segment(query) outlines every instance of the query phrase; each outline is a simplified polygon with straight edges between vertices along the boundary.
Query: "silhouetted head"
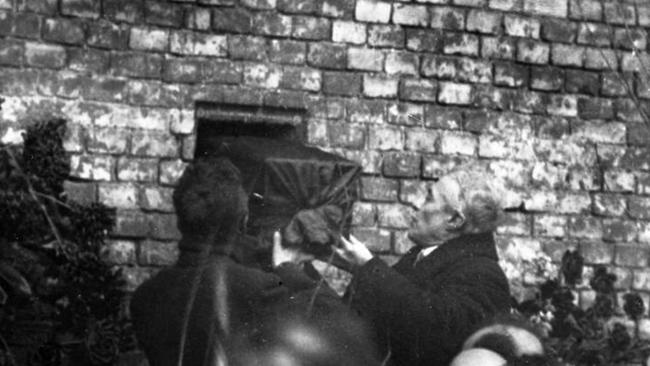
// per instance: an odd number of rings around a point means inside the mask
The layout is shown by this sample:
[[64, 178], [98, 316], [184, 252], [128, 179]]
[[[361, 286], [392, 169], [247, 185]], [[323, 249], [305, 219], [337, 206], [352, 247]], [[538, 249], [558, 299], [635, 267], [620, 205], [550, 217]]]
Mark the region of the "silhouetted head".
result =
[[187, 167], [179, 181], [173, 195], [173, 200], [178, 220], [178, 227], [184, 239], [179, 245], [181, 249], [191, 249], [192, 242], [214, 245], [226, 245], [231, 244], [239, 232], [244, 228], [248, 214], [248, 199], [243, 189], [239, 170], [226, 158], [207, 157], [198, 159]]

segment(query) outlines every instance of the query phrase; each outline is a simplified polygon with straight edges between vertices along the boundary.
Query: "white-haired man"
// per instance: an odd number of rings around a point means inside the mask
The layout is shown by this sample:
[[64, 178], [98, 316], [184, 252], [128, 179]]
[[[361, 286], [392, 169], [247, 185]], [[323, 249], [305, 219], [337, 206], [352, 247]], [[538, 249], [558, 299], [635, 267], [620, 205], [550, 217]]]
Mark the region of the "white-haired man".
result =
[[497, 314], [510, 311], [510, 297], [507, 279], [499, 266], [493, 235], [502, 214], [501, 202], [503, 195], [486, 172], [471, 168], [454, 172], [440, 179], [432, 188], [426, 201], [417, 213], [408, 236], [417, 245], [391, 268], [380, 259], [374, 257], [364, 244], [353, 237], [342, 239], [341, 247], [333, 249], [353, 270], [354, 276], [347, 295], [353, 308], [374, 325], [379, 343], [392, 365], [426, 366], [447, 365], [460, 350], [464, 341], [477, 324]]

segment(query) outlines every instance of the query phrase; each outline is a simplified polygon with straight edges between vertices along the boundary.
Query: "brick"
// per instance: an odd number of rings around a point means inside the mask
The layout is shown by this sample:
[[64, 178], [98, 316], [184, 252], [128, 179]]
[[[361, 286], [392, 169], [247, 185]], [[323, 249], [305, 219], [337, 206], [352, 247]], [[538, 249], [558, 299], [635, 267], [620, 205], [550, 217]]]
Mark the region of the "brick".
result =
[[439, 85], [438, 100], [440, 103], [447, 104], [451, 104], [466, 105], [471, 103], [472, 97], [472, 89], [471, 85], [454, 83], [448, 82], [441, 82]]
[[567, 17], [568, 13], [568, 0], [550, 0], [541, 2], [537, 0], [524, 0], [523, 7], [525, 12], [528, 12], [534, 15], [550, 16], [563, 18]]
[[182, 143], [181, 158], [184, 160], [193, 160], [195, 156], [196, 144], [196, 135], [185, 135], [182, 139]]
[[398, 79], [389, 77], [382, 76], [364, 75], [363, 80], [363, 94], [368, 97], [380, 97], [384, 98], [395, 97], [397, 96], [398, 88]]
[[470, 34], [458, 33], [447, 33], [444, 35], [443, 52], [446, 54], [455, 54], [471, 56], [477, 56], [479, 52], [479, 37]]
[[506, 15], [504, 19], [505, 34], [511, 36], [531, 38], [539, 38], [540, 34], [541, 25], [539, 20], [531, 18], [527, 18], [516, 16], [510, 15]]
[[405, 146], [406, 150], [414, 151], [418, 151], [428, 153], [433, 153], [437, 152], [436, 146], [439, 135], [437, 131], [428, 130], [424, 129], [410, 129], [406, 131], [406, 135]]
[[593, 239], [600, 239], [602, 236], [602, 220], [596, 217], [580, 216], [576, 217], [570, 217], [568, 220], [568, 231], [570, 236], [574, 238]]
[[214, 8], [212, 14], [212, 29], [216, 31], [223, 31], [237, 33], [248, 33], [252, 31], [253, 25], [253, 16], [248, 9], [238, 7], [233, 8]]
[[125, 157], [118, 158], [117, 167], [117, 178], [121, 181], [139, 181], [154, 182], [157, 180], [158, 170], [158, 163], [156, 159], [131, 158]]
[[643, 146], [650, 147], [650, 127], [642, 123], [632, 123], [626, 125], [627, 131], [627, 141], [630, 145]]
[[535, 186], [550, 189], [562, 189], [566, 187], [564, 186], [567, 173], [567, 168], [547, 163], [535, 162], [531, 174], [531, 183]]
[[617, 122], [608, 122], [608, 123], [596, 121], [591, 121], [587, 122], [577, 122], [572, 124], [572, 134], [578, 138], [586, 139], [587, 141], [599, 143], [616, 143], [620, 144], [625, 142], [626, 134], [626, 129], [625, 124]]
[[598, 21], [602, 20], [602, 5], [600, 1], [596, 0], [570, 0], [569, 5], [570, 10], [569, 13], [569, 17], [573, 19], [580, 20], [591, 20]]
[[563, 214], [587, 214], [590, 212], [591, 204], [591, 199], [588, 194], [584, 193], [579, 193], [575, 194], [571, 193], [567, 193], [560, 196], [556, 207], [555, 208], [555, 212]]
[[191, 8], [186, 10], [184, 20], [184, 24], [186, 28], [200, 30], [209, 30], [211, 26], [211, 14], [210, 9], [206, 8]]
[[127, 44], [129, 33], [125, 27], [106, 21], [99, 20], [88, 25], [88, 35], [87, 42], [88, 44], [96, 47], [112, 49], [125, 49]]
[[423, 125], [424, 119], [423, 112], [424, 114], [424, 107], [421, 105], [409, 103], [396, 103], [390, 105], [388, 109], [388, 122], [392, 124], [409, 125], [409, 126], [418, 125]]
[[580, 243], [580, 251], [584, 258], [586, 264], [591, 265], [604, 265], [611, 264], [614, 256], [612, 247], [599, 242], [591, 242], [587, 243]]
[[393, 51], [386, 54], [385, 65], [385, 69], [386, 73], [391, 74], [402, 74], [417, 75], [419, 67], [419, 60], [418, 55], [410, 52]]
[[469, 162], [469, 158], [465, 156], [457, 156], [423, 155], [423, 177], [428, 178], [439, 178], [445, 175], [459, 167], [468, 163]]
[[383, 150], [402, 150], [404, 146], [404, 135], [402, 129], [396, 127], [386, 126], [378, 126], [369, 129], [369, 141], [368, 146], [370, 149]]
[[355, 3], [350, 2], [345, 0], [326, 0], [319, 2], [321, 6], [319, 13], [326, 16], [338, 18], [352, 18], [354, 14], [355, 8]]
[[277, 9], [281, 11], [289, 13], [310, 14], [316, 13], [319, 9], [319, 2], [312, 0], [305, 1], [303, 0], [278, 0], [277, 3]]
[[[38, 38], [41, 34], [41, 18], [39, 15], [30, 13], [14, 13], [13, 15], [6, 18], [3, 22], [9, 22], [11, 35], [27, 38]], [[5, 31], [0, 31], [0, 33], [8, 33]]]
[[646, 27], [650, 26], [650, 5], [646, 4], [637, 4], [637, 11], [638, 21], [639, 25]]
[[614, 72], [602, 73], [602, 88], [601, 93], [605, 96], [622, 96], [627, 94], [626, 83], [624, 79], [620, 74]]
[[612, 32], [610, 27], [606, 25], [599, 24], [593, 23], [581, 23], [578, 29], [577, 43], [589, 45], [594, 46], [609, 46], [611, 43], [611, 34]]
[[400, 180], [399, 196], [400, 202], [412, 205], [415, 207], [421, 207], [424, 203], [427, 196], [428, 192], [432, 187], [432, 183], [430, 182], [418, 180]]
[[151, 187], [144, 187], [140, 192], [140, 204], [143, 209], [148, 210], [153, 210], [165, 212], [174, 212], [173, 201], [173, 189], [161, 187], [153, 186]]
[[534, 224], [533, 227], [533, 232], [535, 236], [560, 237], [564, 237], [566, 233], [567, 220], [565, 216], [543, 215], [537, 215], [533, 217]]
[[524, 86], [528, 84], [528, 67], [514, 64], [504, 63], [496, 63], [494, 66], [494, 81], [495, 85], [501, 85], [513, 87], [517, 87]]
[[397, 3], [393, 5], [392, 18], [393, 23], [397, 24], [415, 26], [427, 26], [429, 21], [429, 16], [426, 7], [421, 5], [410, 5]]
[[650, 270], [646, 269], [639, 269], [633, 271], [633, 275], [632, 288], [640, 290], [650, 290]]
[[340, 151], [341, 155], [350, 160], [359, 163], [362, 168], [363, 173], [368, 174], [379, 174], [381, 171], [381, 154], [375, 151], [361, 150], [363, 151], [351, 150], [345, 150], [341, 149]]
[[567, 117], [573, 117], [577, 116], [577, 98], [572, 95], [554, 95], [550, 97], [550, 102], [547, 106], [547, 111], [549, 114]]
[[391, 11], [391, 4], [387, 2], [378, 1], [372, 0], [360, 0], [356, 2], [355, 13], [355, 19], [359, 21], [365, 22], [382, 23], [388, 23], [390, 19]]
[[523, 0], [489, 0], [489, 5], [488, 3], [489, 8], [498, 10], [507, 11], [521, 11], [523, 8]]
[[587, 119], [609, 119], [614, 116], [613, 107], [611, 100], [600, 98], [580, 98], [578, 101], [578, 114], [580, 118]]
[[344, 124], [330, 124], [328, 130], [332, 147], [340, 147], [352, 149], [363, 149], [365, 145], [366, 130], [365, 126]]
[[645, 30], [637, 29], [633, 29], [625, 28], [627, 29], [616, 28], [614, 35], [614, 47], [627, 49], [630, 50], [645, 50], [647, 45], [647, 34]]
[[179, 145], [177, 139], [172, 135], [160, 133], [154, 133], [150, 131], [135, 131], [132, 136], [130, 151], [132, 155], [140, 156], [163, 157], [174, 157], [179, 155]]
[[273, 62], [291, 64], [303, 64], [306, 60], [306, 50], [307, 48], [305, 43], [297, 41], [285, 40], [277, 40], [275, 39], [270, 41], [269, 48], [269, 59]]
[[406, 28], [406, 48], [415, 51], [422, 51], [437, 52], [441, 49], [442, 39], [442, 32], [437, 30], [427, 30], [412, 28]]
[[366, 48], [358, 48], [352, 47], [348, 49], [347, 58], [348, 68], [357, 70], [376, 71], [380, 71], [383, 69], [384, 55], [382, 52], [374, 49]]
[[29, 42], [25, 42], [25, 63], [30, 66], [42, 68], [52, 68], [56, 69], [64, 67], [66, 62], [66, 54], [65, 50], [62, 46], [45, 44], [41, 44]]
[[650, 242], [650, 223], [648, 222], [638, 222], [638, 230], [639, 234], [638, 238], [641, 243], [649, 244]]
[[313, 91], [320, 91], [322, 84], [322, 76], [320, 71], [307, 68], [295, 68], [285, 68], [280, 83], [280, 87], [288, 89], [293, 89]]
[[102, 247], [100, 251], [100, 256], [102, 260], [110, 264], [116, 265], [125, 264], [134, 264], [136, 257], [136, 246], [135, 242], [127, 240], [108, 240], [105, 246]]
[[94, 19], [99, 18], [100, 14], [100, 8], [101, 4], [99, 2], [92, 0], [61, 0], [60, 7], [62, 14], [67, 15], [85, 18], [90, 18]]
[[424, 55], [422, 62], [421, 71], [424, 76], [434, 76], [440, 79], [455, 79], [458, 73], [459, 63], [457, 58], [433, 55]]
[[276, 36], [287, 37], [291, 35], [292, 29], [292, 17], [270, 12], [258, 12], [253, 16], [252, 30], [254, 33], [267, 36]]
[[261, 9], [268, 10], [276, 8], [277, 4], [277, 0], [243, 0], [242, 3], [245, 6], [254, 9]]
[[592, 209], [594, 214], [602, 216], [620, 216], [624, 215], [626, 208], [626, 203], [625, 198], [619, 195], [607, 194], [597, 194], [593, 196], [593, 205]]
[[[226, 56], [228, 52], [228, 45], [226, 36], [218, 35], [212, 35], [194, 32], [184, 31], [174, 31], [170, 34], [169, 41], [170, 52], [185, 55], [208, 56]], [[263, 54], [264, 46], [257, 51]], [[235, 37], [230, 39], [239, 39]], [[254, 44], [255, 47], [260, 44]], [[241, 45], [244, 47], [247, 45]]]
[[607, 242], [630, 242], [636, 240], [637, 234], [637, 230], [636, 223], [632, 221], [616, 219], [603, 219], [603, 240]]
[[543, 40], [554, 42], [572, 43], [575, 40], [577, 27], [574, 23], [563, 20], [551, 18], [543, 19], [542, 28], [542, 32], [541, 36]]
[[246, 64], [243, 71], [244, 84], [259, 87], [270, 89], [277, 88], [279, 85], [282, 74], [281, 69], [272, 65], [268, 66], [264, 64]]
[[19, 66], [23, 64], [24, 60], [25, 45], [23, 41], [13, 40], [0, 40], [0, 65], [6, 65]]
[[319, 118], [334, 119], [339, 119], [343, 117], [345, 110], [345, 106], [342, 100], [335, 99], [329, 98], [327, 99], [315, 98], [309, 100], [308, 112], [315, 117]]
[[623, 71], [646, 72], [650, 67], [650, 57], [644, 53], [640, 55], [636, 53], [623, 53], [620, 60], [620, 66]]
[[646, 267], [648, 263], [648, 253], [647, 249], [638, 246], [626, 245], [617, 245], [615, 249], [615, 263], [622, 266], [629, 267]]
[[307, 58], [309, 64], [315, 67], [331, 68], [336, 69], [342, 69], [346, 68], [348, 63], [347, 58], [348, 53], [346, 48], [344, 45], [329, 43], [311, 43], [309, 46]]
[[292, 36], [295, 38], [313, 40], [322, 40], [329, 39], [332, 27], [331, 23], [328, 19], [304, 16], [297, 16], [293, 18], [292, 31]]
[[63, 193], [66, 198], [80, 204], [86, 205], [90, 205], [96, 201], [96, 184], [92, 183], [84, 182], [78, 182], [67, 180], [63, 182]]
[[489, 34], [496, 34], [500, 30], [502, 15], [498, 13], [478, 10], [470, 10], [467, 15], [466, 24], [466, 30], [474, 32], [484, 33]]
[[362, 84], [360, 75], [355, 73], [345, 72], [324, 72], [323, 77], [322, 88], [324, 93], [330, 95], [341, 95], [352, 96], [360, 93]]
[[492, 64], [486, 61], [476, 60], [468, 58], [459, 58], [457, 64], [457, 71], [458, 81], [473, 83], [488, 83], [492, 81]]
[[513, 59], [515, 54], [516, 46], [514, 40], [509, 38], [482, 37], [481, 56], [484, 58]]
[[89, 85], [85, 91], [85, 99], [111, 102], [118, 102], [126, 99], [126, 80], [113, 78], [99, 77], [90, 79]]
[[432, 28], [436, 28], [457, 30], [461, 30], [464, 28], [465, 20], [465, 13], [460, 9], [449, 7], [434, 7], [430, 9], [431, 19], [430, 23]]
[[[372, 46], [403, 48], [405, 43], [405, 34], [403, 29], [400, 26], [376, 24], [378, 25], [368, 25], [368, 44]], [[333, 40], [336, 40], [333, 35]]]
[[634, 25], [636, 22], [636, 13], [635, 8], [633, 4], [623, 4], [619, 2], [609, 0], [611, 1], [605, 1], [603, 10], [605, 22], [613, 24], [621, 24]]
[[398, 180], [375, 177], [361, 177], [361, 196], [363, 200], [378, 201], [384, 201], [388, 202], [392, 201], [396, 201], [399, 188]]
[[585, 67], [589, 69], [606, 70], [614, 70], [618, 69], [618, 59], [616, 54], [613, 50], [609, 50], [598, 48], [586, 48], [585, 53]]
[[[384, 154], [384, 157], [382, 171], [388, 177], [401, 177], [405, 178], [410, 177], [416, 177], [420, 176], [421, 157], [419, 154], [407, 152], [389, 152]], [[380, 225], [381, 223], [381, 215], [380, 217]]]
[[628, 201], [628, 212], [631, 217], [646, 220], [650, 219], [650, 198], [645, 197], [641, 197], [629, 196]]
[[647, 104], [637, 104], [633, 99], [625, 98], [614, 99], [614, 106], [616, 110], [616, 118], [624, 122], [640, 123], [645, 121], [645, 117], [641, 115], [639, 108], [644, 108], [645, 116], [648, 113]]
[[148, 232], [147, 217], [140, 211], [118, 209], [116, 213], [116, 219], [115, 226], [111, 234], [120, 237], [133, 237], [131, 238], [145, 237]]
[[352, 231], [352, 235], [353, 235], [368, 246], [369, 249], [374, 252], [386, 252], [390, 250], [391, 246], [391, 232], [388, 230], [372, 228], [354, 228]]
[[112, 0], [103, 4], [103, 12], [105, 17], [111, 20], [130, 23], [137, 23], [144, 19], [144, 5], [142, 1], [122, 0]]
[[183, 9], [178, 4], [155, 1], [145, 1], [144, 11], [146, 23], [154, 25], [178, 28], [183, 24]]
[[520, 40], [517, 44], [517, 60], [521, 62], [531, 63], [536, 64], [544, 64], [548, 63], [550, 51], [550, 47], [546, 44], [537, 42], [524, 40]]
[[563, 86], [564, 82], [564, 72], [561, 68], [546, 66], [542, 66], [538, 67], [531, 67], [531, 88], [538, 90], [551, 91], [557, 91]]
[[352, 209], [352, 225], [357, 226], [374, 226], [377, 221], [377, 208], [375, 204], [364, 202], [354, 202]]
[[[240, 60], [244, 60], [261, 61], [265, 60], [267, 56], [266, 52], [267, 42], [265, 38], [261, 37], [242, 35], [234, 35], [228, 38], [228, 52], [231, 59]], [[193, 47], [182, 48], [178, 50], [174, 51], [175, 45], [173, 34], [171, 46], [173, 52], [191, 54], [193, 53]], [[186, 43], [182, 42], [179, 42], [180, 47], [185, 47]]]
[[176, 261], [178, 254], [178, 248], [175, 242], [162, 242], [150, 240], [146, 240], [140, 243], [140, 246], [138, 258], [138, 263], [143, 266], [167, 266], [171, 265]]
[[49, 41], [60, 43], [73, 44], [81, 44], [84, 40], [84, 32], [82, 26], [78, 23], [72, 20], [64, 19], [47, 19], [43, 25], [43, 39]]
[[366, 41], [366, 25], [362, 23], [357, 23], [352, 21], [338, 20], [332, 23], [332, 40], [335, 42], [342, 42], [356, 44], [364, 44]]
[[113, 73], [118, 76], [141, 77], [145, 77], [149, 78], [160, 77], [163, 59], [160, 55], [152, 54], [130, 53], [113, 53], [111, 56], [111, 68]]
[[108, 206], [123, 209], [133, 209], [137, 208], [137, 201], [138, 191], [136, 186], [130, 183], [100, 183], [98, 187], [98, 192], [99, 202], [103, 203]]
[[169, 41], [169, 31], [165, 30], [136, 27], [130, 29], [129, 47], [136, 50], [153, 51], [166, 51]]
[[507, 213], [504, 215], [504, 219], [497, 229], [497, 234], [504, 235], [521, 235], [526, 236], [531, 235], [531, 229], [530, 216], [519, 213]]
[[159, 166], [160, 170], [160, 183], [167, 185], [175, 185], [178, 180], [181, 176], [187, 165], [188, 164], [179, 159], [175, 160], [169, 160], [161, 161]]
[[[52, 15], [57, 12], [58, 2], [54, 0], [27, 0], [18, 5], [23, 11], [26, 10], [31, 12], [49, 14], [47, 15]], [[13, 7], [10, 0], [4, 0], [0, 2], [0, 8], [8, 9], [12, 9]]]
[[601, 89], [600, 84], [599, 76], [597, 73], [578, 70], [567, 70], [565, 88], [568, 93], [573, 93], [597, 95]]
[[476, 153], [478, 142], [476, 137], [471, 134], [463, 132], [443, 132], [440, 141], [440, 150], [443, 155], [475, 155]]
[[430, 128], [454, 130], [460, 129], [462, 122], [462, 116], [460, 111], [452, 108], [429, 105], [425, 105], [425, 126]]
[[166, 240], [178, 240], [182, 237], [177, 227], [177, 216], [174, 214], [154, 213], [148, 215], [149, 233], [150, 236], [155, 239]]
[[95, 153], [102, 153], [121, 154], [126, 152], [130, 135], [128, 130], [121, 128], [108, 128], [96, 127], [88, 130], [88, 135], [87, 146], [89, 151]]
[[435, 102], [437, 93], [437, 84], [431, 80], [419, 79], [402, 79], [399, 84], [399, 96], [401, 100], [428, 102]]
[[408, 228], [411, 220], [412, 213], [412, 209], [406, 206], [398, 204], [377, 204], [378, 214], [378, 223], [380, 227], [400, 229], [404, 229]]

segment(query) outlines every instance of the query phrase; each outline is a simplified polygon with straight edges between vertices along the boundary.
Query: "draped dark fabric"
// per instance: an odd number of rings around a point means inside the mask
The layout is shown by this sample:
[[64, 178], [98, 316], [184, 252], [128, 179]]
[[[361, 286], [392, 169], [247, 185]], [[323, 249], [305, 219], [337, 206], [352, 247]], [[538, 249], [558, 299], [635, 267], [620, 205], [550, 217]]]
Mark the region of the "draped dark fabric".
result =
[[350, 217], [352, 205], [357, 196], [357, 180], [362, 168], [356, 163], [330, 153], [292, 141], [256, 137], [242, 136], [214, 139], [210, 149], [202, 148], [204, 154], [228, 157], [241, 172], [244, 186], [250, 198], [250, 210], [249, 227], [254, 234], [262, 233], [264, 236], [273, 231], [283, 229], [300, 210], [313, 209], [329, 205], [338, 206], [342, 211], [342, 227]]

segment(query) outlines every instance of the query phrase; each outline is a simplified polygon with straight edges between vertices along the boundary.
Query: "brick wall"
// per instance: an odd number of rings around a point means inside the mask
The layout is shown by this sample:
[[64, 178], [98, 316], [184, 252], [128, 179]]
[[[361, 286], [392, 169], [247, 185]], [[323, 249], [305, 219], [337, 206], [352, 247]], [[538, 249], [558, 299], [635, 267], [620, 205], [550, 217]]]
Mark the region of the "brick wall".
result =
[[[590, 0], [427, 0], [405, 1], [335, 0], [187, 0], [165, 1], [109, 0], [0, 0], [0, 94], [6, 98], [1, 114], [0, 139], [4, 142], [20, 142], [20, 132], [29, 121], [54, 115], [70, 120], [66, 147], [72, 158], [72, 178], [66, 187], [70, 195], [82, 201], [100, 201], [118, 208], [118, 218], [106, 259], [124, 266], [132, 287], [173, 259], [178, 236], [170, 198], [175, 181], [192, 156], [196, 138], [195, 101], [306, 109], [306, 142], [341, 154], [364, 165], [362, 200], [355, 206], [355, 233], [391, 262], [410, 247], [405, 235], [410, 203], [421, 204], [427, 186], [446, 171], [465, 161], [479, 160], [508, 182], [511, 211], [506, 225], [499, 231], [499, 245], [505, 261], [517, 264], [508, 271], [514, 283], [533, 280], [516, 268], [546, 253], [555, 261], [567, 247], [580, 248], [590, 264], [607, 264], [619, 274], [621, 287], [650, 291], [649, 247], [650, 241], [650, 133], [636, 104], [645, 106], [650, 95], [646, 78], [650, 63], [646, 53], [650, 6], [645, 1], [625, 2]], [[586, 290], [582, 297], [587, 303], [592, 295]]]

